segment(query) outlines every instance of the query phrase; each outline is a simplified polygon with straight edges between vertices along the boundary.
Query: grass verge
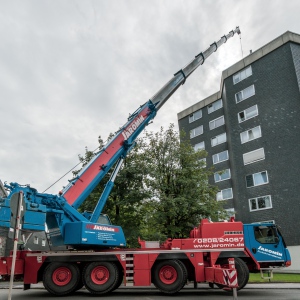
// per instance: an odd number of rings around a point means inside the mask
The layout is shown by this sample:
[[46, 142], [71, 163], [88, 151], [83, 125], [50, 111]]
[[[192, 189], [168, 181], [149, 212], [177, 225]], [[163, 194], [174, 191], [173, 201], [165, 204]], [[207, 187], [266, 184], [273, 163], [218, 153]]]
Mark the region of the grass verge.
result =
[[258, 283], [277, 282], [296, 283], [300, 283], [300, 274], [274, 273], [273, 274], [273, 278], [269, 279], [262, 279], [260, 273], [252, 273], [250, 274], [249, 283]]

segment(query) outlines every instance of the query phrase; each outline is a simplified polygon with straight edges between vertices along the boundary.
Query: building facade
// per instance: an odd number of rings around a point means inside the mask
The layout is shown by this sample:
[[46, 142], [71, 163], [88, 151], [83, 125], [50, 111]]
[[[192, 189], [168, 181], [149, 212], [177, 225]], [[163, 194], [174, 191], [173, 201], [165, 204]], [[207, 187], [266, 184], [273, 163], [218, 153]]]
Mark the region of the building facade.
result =
[[235, 215], [236, 219], [246, 223], [273, 221], [279, 226], [288, 246], [300, 245], [300, 109], [300, 35], [291, 32], [287, 32], [222, 72], [221, 85], [221, 90], [207, 98], [186, 109], [178, 114], [179, 129], [186, 131], [188, 138], [195, 149], [205, 149], [208, 154], [206, 161], [207, 167], [213, 166], [215, 174], [210, 181], [220, 189], [216, 199], [224, 202], [224, 208]]

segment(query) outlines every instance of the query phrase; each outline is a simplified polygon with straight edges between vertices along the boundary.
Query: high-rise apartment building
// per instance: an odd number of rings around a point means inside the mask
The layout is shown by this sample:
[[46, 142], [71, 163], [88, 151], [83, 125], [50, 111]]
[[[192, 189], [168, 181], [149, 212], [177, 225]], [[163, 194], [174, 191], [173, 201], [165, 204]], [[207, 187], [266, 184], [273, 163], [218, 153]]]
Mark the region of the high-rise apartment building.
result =
[[220, 188], [216, 200], [224, 200], [224, 207], [235, 214], [235, 218], [246, 223], [271, 221], [279, 225], [287, 243], [290, 246], [300, 245], [300, 35], [291, 32], [287, 32], [222, 72], [221, 85], [220, 91], [186, 109], [178, 114], [179, 129], [186, 131], [187, 135], [195, 149], [205, 149], [208, 153], [206, 160], [207, 167], [214, 167], [215, 173], [211, 181]]

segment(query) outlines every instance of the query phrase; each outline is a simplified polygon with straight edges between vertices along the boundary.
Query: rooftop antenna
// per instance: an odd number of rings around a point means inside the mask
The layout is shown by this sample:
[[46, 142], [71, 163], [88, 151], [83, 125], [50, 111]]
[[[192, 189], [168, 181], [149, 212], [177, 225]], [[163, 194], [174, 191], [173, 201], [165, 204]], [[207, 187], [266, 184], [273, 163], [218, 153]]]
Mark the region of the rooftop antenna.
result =
[[243, 59], [243, 50], [242, 45], [241, 32], [239, 32], [240, 40], [241, 49], [242, 57]]

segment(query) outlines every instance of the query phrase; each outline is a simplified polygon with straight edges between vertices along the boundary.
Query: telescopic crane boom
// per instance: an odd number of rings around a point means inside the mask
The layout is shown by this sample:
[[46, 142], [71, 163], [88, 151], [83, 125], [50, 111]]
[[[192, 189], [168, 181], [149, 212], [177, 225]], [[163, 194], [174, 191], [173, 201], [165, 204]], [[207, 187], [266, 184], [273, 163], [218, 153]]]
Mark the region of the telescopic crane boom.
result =
[[[71, 245], [77, 248], [92, 246], [103, 246], [112, 247], [126, 245], [122, 227], [97, 223], [103, 208], [114, 184], [115, 179], [124, 159], [133, 146], [137, 137], [155, 116], [158, 111], [171, 96], [199, 66], [203, 64], [207, 58], [236, 33], [241, 34], [238, 26], [218, 41], [211, 44], [209, 48], [195, 56], [193, 60], [180, 70], [152, 97], [135, 111], [115, 135], [93, 158], [63, 190], [59, 195], [40, 193], [29, 186], [22, 186], [17, 183], [4, 184], [10, 192], [8, 196], [0, 198], [0, 227], [11, 228], [11, 202], [15, 193], [23, 192], [24, 205], [23, 230], [45, 230], [45, 224], [47, 224], [53, 245]], [[78, 213], [78, 208], [114, 165], [116, 166], [109, 181], [104, 190], [93, 213], [89, 215]]]

